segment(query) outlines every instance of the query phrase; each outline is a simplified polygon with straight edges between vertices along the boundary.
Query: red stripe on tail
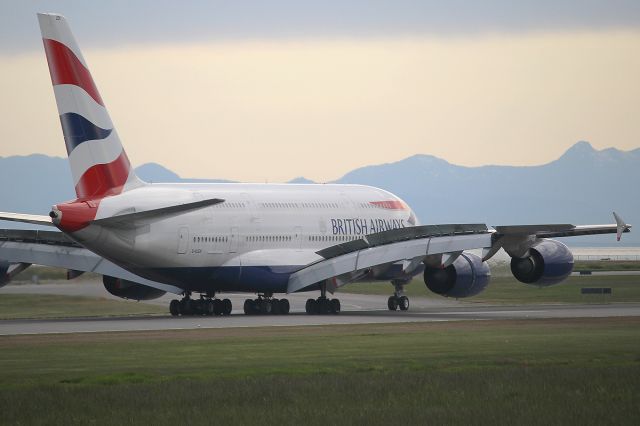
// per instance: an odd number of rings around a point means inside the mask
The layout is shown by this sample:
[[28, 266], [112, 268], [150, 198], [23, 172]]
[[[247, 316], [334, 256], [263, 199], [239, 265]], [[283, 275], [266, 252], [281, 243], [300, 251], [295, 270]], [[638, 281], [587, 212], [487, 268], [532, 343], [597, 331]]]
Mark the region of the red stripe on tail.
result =
[[66, 84], [71, 84], [82, 88], [98, 103], [104, 107], [104, 104], [89, 72], [72, 51], [65, 45], [55, 40], [47, 39], [43, 39], [46, 54], [53, 85]]
[[130, 163], [124, 150], [119, 157], [111, 163], [94, 165], [83, 174], [75, 188], [78, 199], [99, 198], [109, 195], [116, 195], [121, 193], [130, 173]]

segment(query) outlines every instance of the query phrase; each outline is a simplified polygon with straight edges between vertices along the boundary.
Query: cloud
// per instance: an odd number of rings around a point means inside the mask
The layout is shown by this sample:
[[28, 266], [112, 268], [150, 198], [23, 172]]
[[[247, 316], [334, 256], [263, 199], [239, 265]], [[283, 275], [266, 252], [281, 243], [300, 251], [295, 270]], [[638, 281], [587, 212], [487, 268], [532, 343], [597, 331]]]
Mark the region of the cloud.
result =
[[190, 1], [186, 2], [143, 0], [133, 2], [129, 0], [117, 0], [106, 2], [89, 2], [77, 0], [11, 0], [0, 3], [0, 14], [4, 17], [0, 32], [0, 51], [13, 53], [40, 48], [40, 41], [35, 15], [39, 11], [55, 11], [67, 15], [86, 47], [181, 42], [185, 43], [227, 40], [370, 37], [417, 36], [453, 37], [492, 33], [555, 32], [570, 32], [592, 30], [632, 29], [640, 27], [640, 3], [636, 0], [527, 0], [523, 1], [503, 0], [468, 1], [456, 0], [445, 2], [433, 0], [330, 0], [310, 2], [293, 0]]

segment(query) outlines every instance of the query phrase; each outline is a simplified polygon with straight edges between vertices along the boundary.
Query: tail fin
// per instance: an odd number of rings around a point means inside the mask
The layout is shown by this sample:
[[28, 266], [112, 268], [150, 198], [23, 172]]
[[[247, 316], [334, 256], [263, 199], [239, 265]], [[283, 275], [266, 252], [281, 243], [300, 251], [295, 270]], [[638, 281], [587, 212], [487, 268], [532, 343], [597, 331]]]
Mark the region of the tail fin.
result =
[[125, 190], [140, 186], [143, 182], [138, 179], [132, 168], [115, 129], [65, 17], [57, 14], [44, 14], [38, 13], [38, 17], [66, 146], [77, 196], [81, 199], [96, 198], [118, 194]]

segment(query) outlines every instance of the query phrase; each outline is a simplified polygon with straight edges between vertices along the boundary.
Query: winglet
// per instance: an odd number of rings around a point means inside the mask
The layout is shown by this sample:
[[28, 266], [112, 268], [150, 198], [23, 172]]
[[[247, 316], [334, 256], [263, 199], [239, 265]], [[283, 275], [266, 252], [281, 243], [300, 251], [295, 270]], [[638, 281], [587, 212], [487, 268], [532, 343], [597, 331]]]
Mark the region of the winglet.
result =
[[617, 241], [621, 240], [622, 233], [631, 228], [631, 226], [626, 224], [622, 218], [615, 212], [613, 212], [613, 215], [616, 222], [617, 230]]

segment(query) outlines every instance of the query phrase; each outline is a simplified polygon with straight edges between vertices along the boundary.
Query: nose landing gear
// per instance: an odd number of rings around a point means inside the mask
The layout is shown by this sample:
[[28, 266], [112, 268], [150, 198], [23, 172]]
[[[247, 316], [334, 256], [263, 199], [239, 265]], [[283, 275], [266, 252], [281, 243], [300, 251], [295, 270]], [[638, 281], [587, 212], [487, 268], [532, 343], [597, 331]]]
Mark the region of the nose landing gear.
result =
[[410, 305], [408, 297], [404, 295], [404, 282], [391, 281], [395, 288], [394, 295], [390, 296], [388, 300], [388, 309], [391, 311], [395, 311], [399, 309], [402, 311], [407, 311]]

